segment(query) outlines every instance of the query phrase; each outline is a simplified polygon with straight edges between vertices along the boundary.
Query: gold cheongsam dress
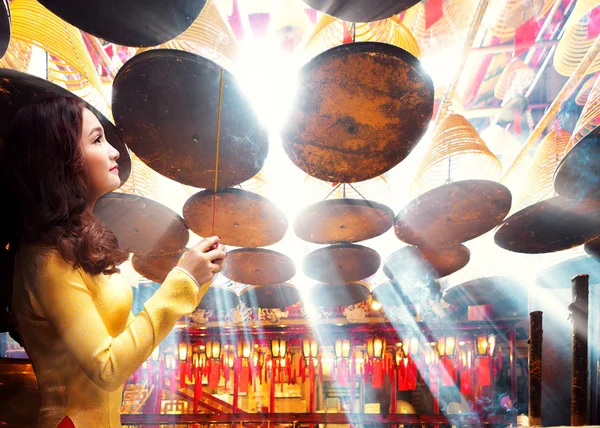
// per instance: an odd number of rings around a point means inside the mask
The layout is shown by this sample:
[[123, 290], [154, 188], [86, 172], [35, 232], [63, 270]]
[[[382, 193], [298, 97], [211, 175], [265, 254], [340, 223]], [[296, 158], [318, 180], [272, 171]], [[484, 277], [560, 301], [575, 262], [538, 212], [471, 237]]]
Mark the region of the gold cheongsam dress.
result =
[[211, 283], [198, 287], [196, 281], [184, 271], [175, 268], [156, 292], [144, 305], [144, 309], [135, 318], [131, 313], [133, 294], [130, 286], [121, 275], [91, 275], [79, 268], [75, 269], [54, 250], [35, 245], [23, 245], [18, 251], [15, 264], [12, 306], [25, 349], [32, 361], [41, 394], [41, 407], [36, 427], [55, 428], [65, 416], [72, 420], [76, 428], [107, 428], [120, 427], [120, 413], [123, 383], [150, 356], [152, 351], [167, 335], [181, 316], [188, 315], [196, 308]]

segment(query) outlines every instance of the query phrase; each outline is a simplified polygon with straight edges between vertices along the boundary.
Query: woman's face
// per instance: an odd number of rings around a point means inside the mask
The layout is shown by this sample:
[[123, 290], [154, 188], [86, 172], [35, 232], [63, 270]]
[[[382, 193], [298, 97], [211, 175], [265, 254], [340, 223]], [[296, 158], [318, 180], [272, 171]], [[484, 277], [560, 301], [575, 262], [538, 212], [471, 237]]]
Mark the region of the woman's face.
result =
[[95, 201], [103, 195], [118, 188], [120, 184], [119, 172], [117, 162], [120, 153], [106, 140], [103, 128], [95, 115], [89, 109], [84, 109], [83, 114], [82, 133], [80, 140], [87, 165], [88, 183], [90, 190], [90, 197], [92, 201]]

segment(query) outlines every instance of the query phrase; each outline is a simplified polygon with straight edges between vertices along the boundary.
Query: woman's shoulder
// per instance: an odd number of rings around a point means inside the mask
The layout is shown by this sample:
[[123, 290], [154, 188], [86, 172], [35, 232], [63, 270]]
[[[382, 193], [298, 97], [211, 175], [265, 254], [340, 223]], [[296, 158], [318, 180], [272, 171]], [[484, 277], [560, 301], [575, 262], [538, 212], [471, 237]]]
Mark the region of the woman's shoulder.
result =
[[54, 274], [61, 275], [76, 273], [79, 269], [75, 268], [71, 263], [67, 262], [56, 248], [47, 245], [36, 243], [23, 243], [19, 249], [19, 257], [23, 266], [30, 266], [30, 271], [35, 272], [36, 276], [47, 274], [54, 275]]

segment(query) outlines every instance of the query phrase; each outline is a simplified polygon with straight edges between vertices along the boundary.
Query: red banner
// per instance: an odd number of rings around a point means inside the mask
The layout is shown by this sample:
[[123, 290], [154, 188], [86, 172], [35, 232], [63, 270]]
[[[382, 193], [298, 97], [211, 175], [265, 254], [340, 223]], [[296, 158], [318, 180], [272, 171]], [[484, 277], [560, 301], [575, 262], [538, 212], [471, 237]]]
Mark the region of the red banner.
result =
[[443, 0], [428, 0], [424, 3], [425, 15], [425, 29], [428, 29], [440, 19], [442, 18], [443, 14]]

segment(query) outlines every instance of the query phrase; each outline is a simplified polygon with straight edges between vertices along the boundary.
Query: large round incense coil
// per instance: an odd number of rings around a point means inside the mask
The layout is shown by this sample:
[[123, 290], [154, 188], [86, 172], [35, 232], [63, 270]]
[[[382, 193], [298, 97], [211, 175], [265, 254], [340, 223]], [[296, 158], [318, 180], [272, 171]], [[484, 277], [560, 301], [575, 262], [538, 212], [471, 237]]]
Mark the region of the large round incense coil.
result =
[[496, 182], [484, 180], [467, 180], [450, 183], [432, 190], [418, 197], [401, 210], [396, 217], [394, 226], [396, 235], [400, 240], [412, 245], [428, 247], [438, 247], [457, 244], [468, 241], [484, 234], [500, 224], [510, 210], [511, 202], [511, 194], [506, 187]]
[[[401, 23], [395, 16], [391, 18], [367, 23], [356, 23], [352, 35], [355, 42], [377, 42], [386, 43], [403, 49], [410, 53], [417, 58], [421, 56], [419, 47], [416, 40], [408, 28]], [[352, 25], [345, 21], [339, 20], [329, 15], [323, 14], [319, 19], [308, 38], [304, 48], [303, 55], [311, 58], [323, 52], [336, 46], [342, 45], [350, 33]]]
[[158, 250], [156, 254], [134, 254], [132, 258], [132, 265], [136, 272], [149, 280], [159, 284], [163, 282], [171, 271], [178, 263], [183, 253], [183, 249], [181, 250], [168, 253]]
[[600, 159], [600, 125], [598, 128], [578, 142], [565, 156], [560, 163], [556, 171], [554, 178], [554, 188], [559, 195], [572, 199], [584, 200], [585, 199], [600, 199], [600, 164], [597, 159]]
[[227, 257], [223, 265], [222, 275], [236, 282], [251, 285], [272, 285], [284, 283], [293, 277], [296, 272], [293, 260], [281, 253], [267, 249], [255, 248], [242, 248], [227, 252]]
[[[69, 97], [77, 97], [74, 94], [48, 81], [26, 73], [8, 69], [0, 69], [0, 149], [9, 137], [12, 120], [20, 108], [33, 102], [60, 96]], [[119, 136], [115, 126], [95, 108], [87, 103], [87, 108], [93, 112], [99, 120], [104, 129], [104, 133], [107, 140], [119, 153], [118, 164], [121, 183], [126, 181], [131, 171], [131, 160], [127, 148]]]
[[577, 93], [575, 99], [575, 103], [579, 106], [585, 106], [588, 99], [591, 91], [596, 81], [596, 76], [592, 76], [586, 80]]
[[218, 314], [223, 314], [228, 312], [239, 305], [239, 298], [237, 294], [230, 289], [217, 286], [210, 286], [204, 296], [203, 296], [197, 309], [208, 310], [212, 311]]
[[494, 95], [497, 99], [504, 100], [507, 94], [522, 93], [529, 87], [535, 76], [535, 71], [521, 60], [517, 58], [510, 61], [508, 65], [503, 70], [498, 80], [494, 89]]
[[544, 270], [536, 277], [535, 282], [538, 287], [553, 289], [565, 288], [572, 289], [572, 278], [581, 274], [586, 274], [590, 276], [589, 280], [590, 284], [597, 284], [600, 280], [600, 262], [595, 258], [584, 255], [572, 258], [559, 263]]
[[36, 377], [31, 360], [27, 359], [4, 358], [0, 358], [0, 401], [2, 405], [0, 408], [0, 426], [11, 428], [35, 426], [36, 420], [40, 409], [41, 399]]
[[[555, 68], [558, 73], [564, 76], [570, 77], [584, 57], [596, 39], [596, 37], [588, 37], [588, 25], [592, 13], [598, 6], [597, 0], [578, 0], [564, 27], [564, 33], [560, 39], [553, 57], [553, 63]], [[584, 73], [591, 74], [600, 70], [600, 55], [597, 55]]]
[[110, 119], [111, 115], [110, 105], [105, 95], [105, 88], [95, 68], [80, 31], [55, 15], [35, 0], [13, 0], [10, 6], [11, 14], [11, 40], [5, 57], [0, 62], [0, 66], [11, 68], [24, 72], [28, 71], [30, 64], [32, 46], [36, 46], [47, 53], [48, 80], [72, 92], [92, 105]]
[[197, 17], [207, 0], [172, 0], [168, 1], [156, 0], [124, 0], [113, 2], [108, 2], [97, 0], [87, 0], [83, 2], [76, 0], [39, 0], [41, 4], [66, 21], [78, 28], [95, 36], [119, 45], [132, 46], [153, 46], [163, 43], [176, 37], [188, 28]]
[[304, 0], [309, 6], [317, 10], [348, 22], [369, 22], [376, 21], [391, 17], [417, 4], [421, 0]]
[[570, 141], [565, 150], [565, 153], [569, 151], [588, 135], [598, 128], [600, 125], [600, 75], [595, 81], [593, 86], [590, 92], [581, 114], [578, 119]]
[[273, 309], [284, 309], [297, 303], [301, 300], [301, 296], [299, 290], [294, 286], [290, 284], [275, 284], [277, 285], [259, 286], [248, 286], [241, 290], [240, 295], [240, 299], [247, 307]]
[[317, 56], [301, 69], [297, 97], [288, 120], [282, 131], [284, 149], [294, 164], [310, 175], [324, 181], [349, 183], [367, 180], [379, 176], [394, 167], [406, 157], [425, 133], [433, 111], [433, 85], [429, 76], [422, 70], [418, 60], [402, 49], [381, 43], [363, 42], [338, 46]]
[[515, 211], [535, 203], [553, 196], [554, 182], [554, 174], [559, 163], [563, 156], [565, 148], [568, 143], [571, 136], [569, 132], [564, 130], [552, 130], [542, 140], [536, 149], [533, 157], [525, 174], [524, 185], [519, 189], [515, 198], [516, 202], [513, 205], [513, 210]]
[[416, 196], [434, 188], [444, 185], [449, 180], [456, 181], [477, 179], [494, 181], [499, 180], [502, 169], [500, 161], [489, 149], [477, 132], [466, 118], [457, 114], [450, 114], [440, 122], [433, 133], [432, 140], [428, 150], [423, 159], [416, 177], [411, 186], [411, 195]]
[[515, 34], [517, 28], [532, 18], [542, 19], [557, 0], [534, 0], [530, 1], [516, 0], [491, 0], [487, 7], [486, 12], [483, 18], [482, 25], [494, 36], [502, 38], [512, 38]]
[[385, 205], [372, 201], [360, 199], [331, 199], [316, 203], [302, 210], [297, 217], [294, 225], [294, 229], [297, 236], [306, 241], [321, 244], [330, 244], [343, 242], [350, 243], [362, 241], [376, 237], [386, 232], [393, 224], [394, 214], [392, 210]]
[[310, 253], [304, 258], [303, 265], [303, 271], [309, 277], [322, 282], [339, 284], [357, 281], [367, 278], [377, 272], [381, 261], [379, 254], [373, 249], [359, 245], [353, 244], [336, 244], [316, 250]]
[[584, 244], [588, 240], [595, 236], [600, 228], [600, 201], [592, 200], [581, 201], [571, 200], [559, 196], [531, 205], [509, 217], [497, 231], [494, 237], [495, 243], [506, 250], [522, 253], [547, 253], [564, 250]]
[[[220, 87], [220, 67], [211, 61], [189, 52], [170, 50], [151, 50], [135, 56], [120, 69], [113, 84], [113, 110], [116, 123], [127, 145], [151, 168], [165, 176], [186, 185], [210, 189], [214, 188], [216, 160], [216, 140]], [[251, 178], [262, 168], [268, 152], [268, 139], [248, 101], [233, 76], [224, 70], [220, 129], [218, 187], [224, 188], [239, 184]]]
[[388, 278], [393, 280], [400, 284], [407, 286], [413, 285], [420, 281], [425, 282], [452, 274], [466, 266], [470, 259], [470, 253], [469, 249], [462, 245], [454, 245], [456, 246], [436, 247], [422, 247], [408, 246], [400, 249], [390, 255], [383, 266], [383, 272]]
[[475, 279], [449, 288], [443, 293], [443, 299], [449, 304], [461, 306], [474, 306], [492, 304], [507, 300], [522, 301], [527, 305], [527, 290], [516, 281], [508, 276], [495, 276]]
[[305, 302], [317, 307], [328, 306], [345, 306], [354, 305], [365, 301], [369, 298], [370, 292], [369, 288], [364, 283], [358, 282], [349, 283], [318, 284], [310, 288], [307, 292], [307, 296]]
[[[183, 216], [190, 229], [200, 236], [207, 236], [216, 235], [220, 237], [223, 244], [238, 247], [260, 247], [274, 244], [283, 238], [287, 229], [287, 220], [284, 214], [269, 200], [257, 194], [239, 189], [230, 188], [219, 191], [214, 195], [213, 191], [205, 190], [192, 195], [186, 202], [183, 209]], [[213, 203], [214, 205], [214, 227], [213, 224]]]
[[141, 196], [119, 193], [109, 193], [98, 200], [94, 208], [94, 213], [111, 229], [118, 239], [120, 247], [126, 251], [136, 254], [150, 254], [161, 255], [170, 254], [183, 249], [189, 240], [189, 232], [182, 218], [164, 205]]
[[8, 47], [10, 39], [11, 32], [10, 23], [10, 11], [7, 0], [2, 0], [0, 3], [0, 58], [2, 58]]

